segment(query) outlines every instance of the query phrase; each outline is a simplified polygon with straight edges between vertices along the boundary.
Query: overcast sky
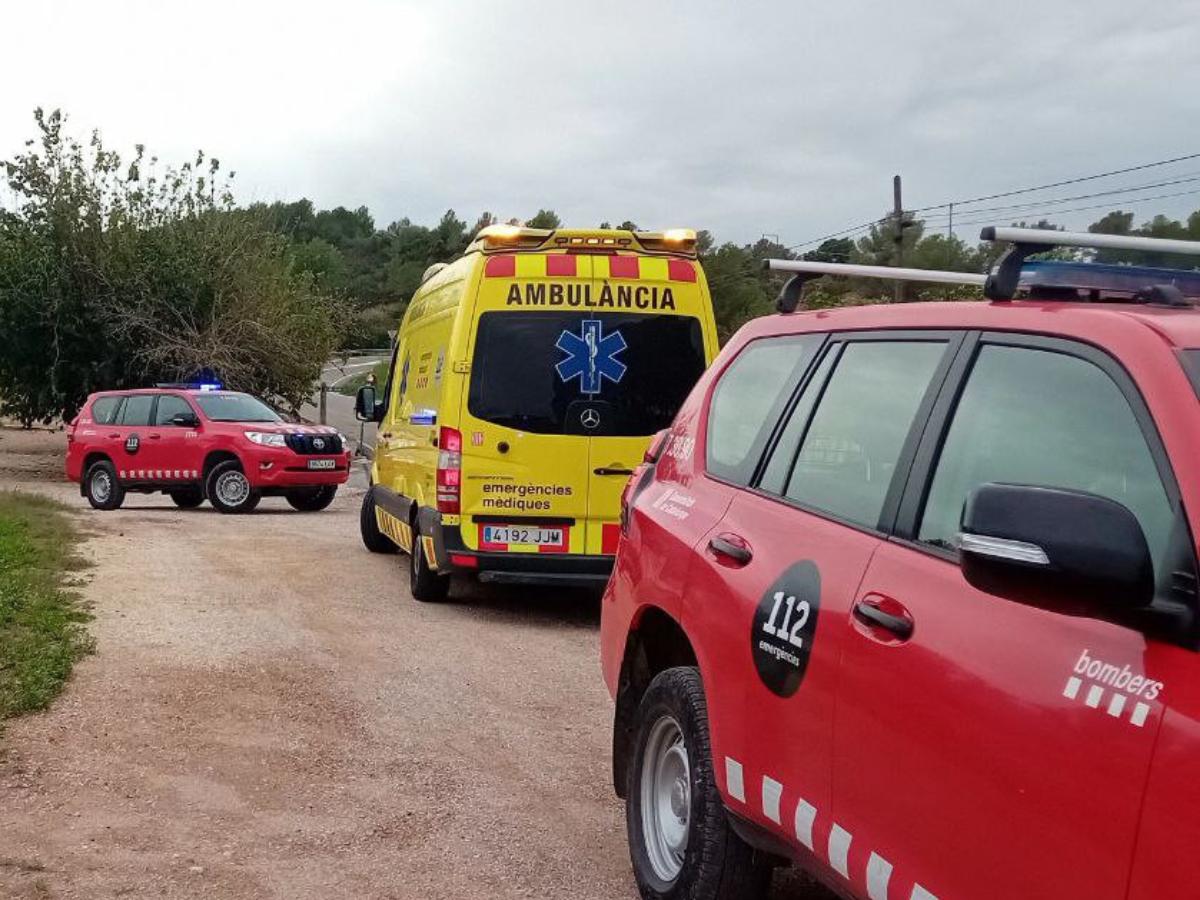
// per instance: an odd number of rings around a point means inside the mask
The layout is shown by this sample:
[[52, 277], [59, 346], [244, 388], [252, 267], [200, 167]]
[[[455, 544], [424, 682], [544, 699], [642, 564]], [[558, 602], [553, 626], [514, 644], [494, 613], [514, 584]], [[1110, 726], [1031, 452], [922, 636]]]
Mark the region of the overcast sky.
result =
[[[870, 219], [890, 206], [892, 174], [904, 175], [906, 206], [923, 206], [1200, 152], [1200, 0], [1100, 0], [864, 2], [689, 3], [342, 2], [40, 2], [5, 3], [0, 36], [0, 157], [9, 156], [33, 133], [32, 108], [63, 107], [80, 135], [98, 126], [110, 146], [124, 150], [140, 140], [165, 160], [181, 160], [200, 147], [236, 170], [239, 201], [310, 198], [319, 206], [369, 206], [379, 226], [403, 216], [431, 224], [449, 207], [471, 222], [484, 209], [508, 219], [551, 206], [571, 226], [632, 219], [644, 227], [693, 226], [742, 243], [770, 232], [790, 245]], [[1049, 199], [1200, 174], [1199, 160], [1037, 195]], [[1130, 196], [1197, 190], [1195, 195], [1126, 206], [1142, 214], [1200, 209], [1200, 180]], [[1103, 210], [1057, 216], [1066, 225], [1085, 225]]]

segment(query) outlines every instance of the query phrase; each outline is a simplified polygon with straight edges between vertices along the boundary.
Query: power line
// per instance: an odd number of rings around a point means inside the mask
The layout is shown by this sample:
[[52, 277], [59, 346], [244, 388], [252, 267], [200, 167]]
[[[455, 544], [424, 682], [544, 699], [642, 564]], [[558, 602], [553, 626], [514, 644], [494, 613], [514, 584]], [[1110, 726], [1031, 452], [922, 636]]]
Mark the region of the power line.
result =
[[[1046, 184], [971, 198], [950, 201], [906, 211], [916, 213], [959, 206], [1024, 194], [1121, 175], [1200, 158], [1200, 152], [1171, 158]], [[790, 251], [842, 237], [855, 237], [871, 228], [887, 221], [891, 216], [884, 216], [861, 224], [789, 246]], [[1147, 185], [1142, 187], [1128, 188], [1119, 192], [1102, 192], [1093, 196], [1102, 196], [1142, 189], [1154, 186], [1166, 186], [1168, 182], [1161, 185]], [[1057, 201], [1048, 200], [1035, 204], [1041, 206], [1056, 202], [1074, 202], [1066, 198]], [[983, 209], [965, 210], [966, 214], [983, 212]], [[1061, 210], [1062, 213], [1083, 210]], [[1081, 195], [1078, 199], [1084, 199], [1090, 195]], [[941, 215], [927, 218], [941, 218]], [[1013, 208], [1026, 205], [1021, 203]]]
[[[1152, 196], [1135, 198], [1127, 198], [1125, 203], [1132, 204], [1200, 194], [1200, 189], [1178, 192]], [[1038, 210], [1023, 214], [1029, 217], [1045, 212], [1054, 215], [1093, 210], [1111, 208], [1111, 204], [1106, 203], [1061, 210]], [[956, 227], [983, 224], [994, 224], [994, 216], [982, 219], [966, 221], [960, 223], [956, 223]]]
[[[1143, 190], [1192, 183], [1200, 181], [1200, 173], [1188, 177], [1165, 181], [1132, 186], [1124, 188], [1069, 197], [1031, 201], [1019, 204], [969, 209], [965, 211], [964, 215], [973, 215], [985, 212], [1004, 212], [1032, 207], [1041, 207], [1107, 196], [1113, 196]], [[940, 213], [922, 218], [929, 219], [944, 219], [949, 214]]]
[[956, 200], [912, 210], [910, 212], [919, 212], [946, 207], [952, 204], [957, 206], [997, 199], [1095, 180], [1180, 162], [1200, 158], [1200, 152], [1097, 174], [1079, 177], [1043, 185], [966, 199]]

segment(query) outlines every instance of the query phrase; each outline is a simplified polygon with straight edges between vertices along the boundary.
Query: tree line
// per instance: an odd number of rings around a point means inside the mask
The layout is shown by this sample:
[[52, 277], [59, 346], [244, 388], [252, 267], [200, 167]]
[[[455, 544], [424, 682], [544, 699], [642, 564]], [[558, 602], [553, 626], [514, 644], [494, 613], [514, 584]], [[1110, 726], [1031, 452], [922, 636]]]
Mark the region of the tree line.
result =
[[[308, 200], [238, 206], [232, 191], [234, 174], [201, 152], [181, 165], [165, 165], [139, 145], [129, 160], [106, 148], [97, 132], [86, 143], [67, 136], [61, 112], [35, 112], [37, 135], [22, 152], [0, 163], [16, 205], [0, 209], [0, 412], [29, 423], [73, 416], [89, 392], [188, 379], [198, 372], [215, 371], [229, 384], [294, 410], [311, 396], [324, 361], [344, 346], [385, 346], [428, 266], [460, 256], [479, 229], [498, 220], [488, 211], [469, 224], [450, 209], [431, 227], [402, 218], [380, 228], [367, 207], [318, 209]], [[718, 243], [711, 231], [698, 231], [698, 250], [708, 279], [720, 336], [724, 341], [748, 319], [771, 312], [781, 280], [762, 267], [769, 257], [893, 266], [899, 245], [906, 267], [986, 273], [1003, 249], [928, 230], [923, 220], [888, 214], [856, 239], [834, 237], [803, 253], [764, 238], [751, 244]], [[818, 307], [890, 301], [891, 284], [876, 280], [823, 278], [806, 287], [805, 306]], [[1138, 226], [1132, 212], [1112, 211], [1091, 225], [1094, 232], [1200, 240], [1200, 210], [1181, 222], [1160, 215]], [[909, 284], [910, 299], [978, 296], [968, 288]], [[1178, 264], [1152, 254], [1100, 252], [1096, 261], [1158, 265]], [[556, 228], [563, 223], [548, 207], [523, 221], [531, 227]], [[626, 220], [615, 227], [638, 231], [638, 224]], [[1057, 227], [1044, 219], [1031, 227]]]

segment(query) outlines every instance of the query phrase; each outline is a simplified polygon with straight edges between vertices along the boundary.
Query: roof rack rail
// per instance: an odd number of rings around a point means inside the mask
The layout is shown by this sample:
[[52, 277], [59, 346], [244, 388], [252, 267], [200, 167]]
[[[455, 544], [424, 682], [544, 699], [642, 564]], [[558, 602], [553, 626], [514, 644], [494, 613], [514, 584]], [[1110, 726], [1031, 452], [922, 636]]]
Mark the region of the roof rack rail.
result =
[[[781, 312], [793, 312], [798, 307], [804, 285], [809, 281], [827, 275], [966, 285], [982, 287], [985, 297], [992, 300], [1012, 300], [1022, 283], [1023, 268], [1030, 257], [1056, 247], [1130, 250], [1200, 256], [1200, 242], [1012, 227], [989, 227], [982, 229], [981, 240], [1012, 243], [991, 274], [791, 260], [769, 259], [763, 265], [773, 271], [794, 273], [781, 290], [775, 306]], [[1159, 302], [1171, 305], [1189, 305], [1182, 292], [1173, 284], [1147, 280], [1135, 294], [1144, 302]], [[1129, 268], [1129, 275], [1142, 275], [1147, 279], [1172, 277], [1174, 270]], [[1074, 265], [1081, 271], [1092, 265], [1064, 263], [1063, 267]], [[1196, 274], [1180, 271], [1179, 276]]]
[[984, 296], [992, 300], [1012, 300], [1019, 285], [1022, 266], [1030, 256], [1058, 247], [1147, 251], [1200, 256], [1200, 242], [1078, 232], [1070, 232], [1045, 229], [988, 226], [981, 229], [980, 238], [985, 241], [1012, 243], [1011, 247], [999, 261], [984, 287]]

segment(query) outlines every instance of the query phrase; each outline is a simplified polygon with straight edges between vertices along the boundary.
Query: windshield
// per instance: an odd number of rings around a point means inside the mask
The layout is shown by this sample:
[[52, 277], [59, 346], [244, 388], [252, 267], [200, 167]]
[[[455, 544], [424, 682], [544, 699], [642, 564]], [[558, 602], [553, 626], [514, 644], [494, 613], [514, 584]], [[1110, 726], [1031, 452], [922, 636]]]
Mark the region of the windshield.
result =
[[201, 393], [194, 396], [195, 401], [209, 420], [220, 422], [282, 422], [281, 417], [265, 403], [249, 395], [234, 393]]
[[706, 365], [700, 323], [695, 317], [636, 313], [498, 312], [487, 312], [480, 317], [467, 408], [475, 418], [532, 433], [647, 436], [668, 426]]

